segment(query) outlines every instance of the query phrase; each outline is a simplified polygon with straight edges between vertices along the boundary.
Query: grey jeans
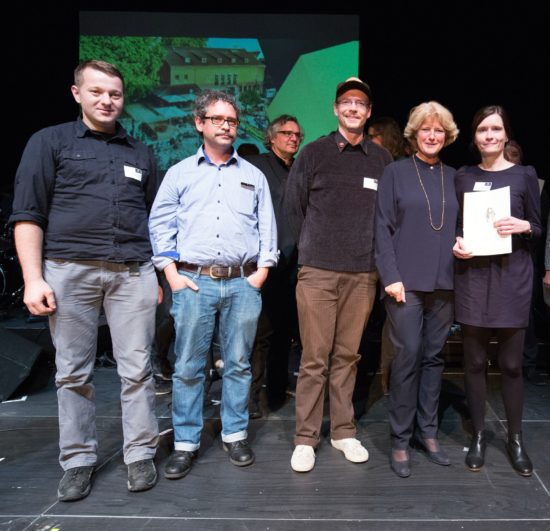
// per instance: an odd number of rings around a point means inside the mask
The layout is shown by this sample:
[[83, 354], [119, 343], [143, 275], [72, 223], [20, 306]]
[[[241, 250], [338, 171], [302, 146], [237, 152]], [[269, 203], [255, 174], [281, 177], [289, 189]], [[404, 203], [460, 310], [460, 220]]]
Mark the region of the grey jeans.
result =
[[99, 261], [70, 261], [57, 259], [44, 262], [44, 278], [54, 291], [58, 310], [49, 319], [52, 340], [56, 349], [56, 357], [60, 439], [60, 465], [65, 470], [76, 467], [96, 465], [97, 459], [97, 442], [95, 400], [93, 373], [97, 344], [98, 322], [101, 307], [103, 306], [110, 330], [114, 353], [121, 382], [121, 403], [124, 443], [123, 448], [125, 464], [154, 457], [158, 443], [158, 426], [154, 411], [155, 403], [154, 385], [150, 361], [150, 353], [154, 335], [155, 314], [158, 291], [153, 265], [149, 262], [139, 265], [139, 276], [130, 275], [129, 265]]

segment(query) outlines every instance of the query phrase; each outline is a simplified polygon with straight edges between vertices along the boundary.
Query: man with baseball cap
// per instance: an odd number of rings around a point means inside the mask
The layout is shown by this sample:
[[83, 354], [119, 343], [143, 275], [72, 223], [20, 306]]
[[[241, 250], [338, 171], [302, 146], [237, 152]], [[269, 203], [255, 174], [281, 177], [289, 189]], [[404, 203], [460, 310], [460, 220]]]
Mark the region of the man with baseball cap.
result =
[[288, 180], [285, 200], [289, 223], [298, 243], [300, 269], [296, 294], [301, 338], [303, 349], [296, 393], [296, 419], [295, 448], [290, 465], [296, 472], [307, 472], [315, 466], [315, 451], [319, 445], [326, 384], [329, 388], [331, 427], [331, 445], [342, 452], [349, 461], [360, 463], [368, 460], [368, 452], [357, 439], [352, 398], [357, 369], [359, 344], [374, 302], [377, 279], [374, 262], [373, 228], [377, 184], [385, 166], [391, 162], [391, 154], [366, 138], [364, 127], [373, 107], [370, 86], [358, 78], [352, 76], [337, 86], [333, 109], [338, 121], [338, 130], [305, 146], [292, 167]]

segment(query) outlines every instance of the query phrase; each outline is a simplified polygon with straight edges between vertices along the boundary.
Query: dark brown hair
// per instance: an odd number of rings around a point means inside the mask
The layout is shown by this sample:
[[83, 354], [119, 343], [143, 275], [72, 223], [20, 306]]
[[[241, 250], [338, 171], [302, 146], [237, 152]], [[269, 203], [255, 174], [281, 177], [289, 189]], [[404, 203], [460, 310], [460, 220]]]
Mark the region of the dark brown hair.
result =
[[475, 144], [475, 136], [479, 124], [489, 116], [496, 114], [501, 117], [506, 135], [509, 142], [513, 136], [508, 114], [502, 106], [498, 105], [489, 105], [483, 107], [476, 112], [473, 118], [471, 131], [472, 137], [472, 147], [474, 151], [479, 154], [479, 150]]
[[382, 146], [386, 148], [396, 160], [407, 155], [407, 147], [400, 127], [397, 121], [391, 117], [379, 117], [373, 121], [368, 125], [368, 129], [372, 128], [376, 134], [380, 136]]
[[75, 68], [74, 73], [74, 83], [78, 88], [82, 83], [82, 78], [83, 72], [86, 68], [90, 68], [104, 73], [110, 76], [120, 78], [124, 87], [124, 79], [122, 73], [113, 65], [107, 62], [98, 60], [87, 60], [82, 62]]

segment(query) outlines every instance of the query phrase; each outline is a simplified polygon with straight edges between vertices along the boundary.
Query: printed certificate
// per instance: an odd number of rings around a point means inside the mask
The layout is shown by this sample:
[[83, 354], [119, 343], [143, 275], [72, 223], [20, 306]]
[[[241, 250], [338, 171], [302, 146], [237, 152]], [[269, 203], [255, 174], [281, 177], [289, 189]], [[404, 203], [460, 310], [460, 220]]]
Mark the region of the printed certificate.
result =
[[463, 234], [465, 247], [472, 252], [474, 256], [482, 256], [512, 253], [512, 235], [500, 235], [494, 226], [494, 222], [504, 217], [510, 216], [510, 187], [505, 187], [495, 190], [464, 193], [463, 224]]

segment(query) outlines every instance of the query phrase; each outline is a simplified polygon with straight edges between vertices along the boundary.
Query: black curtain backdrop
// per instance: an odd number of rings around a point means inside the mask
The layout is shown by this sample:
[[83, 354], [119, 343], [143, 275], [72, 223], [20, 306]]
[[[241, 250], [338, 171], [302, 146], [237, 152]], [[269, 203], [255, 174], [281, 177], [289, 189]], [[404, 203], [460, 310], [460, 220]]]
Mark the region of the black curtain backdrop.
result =
[[521, 1], [511, 10], [503, 9], [502, 3], [486, 2], [377, 2], [363, 1], [314, 11], [297, 2], [201, 2], [161, 1], [149, 2], [112, 0], [108, 2], [75, 0], [71, 2], [57, 2], [35, 8], [29, 5], [12, 8], [4, 16], [4, 25], [10, 27], [10, 37], [4, 32], [4, 49], [8, 62], [4, 79], [4, 113], [8, 118], [8, 149], [3, 152], [8, 166], [1, 180], [2, 193], [9, 194], [24, 145], [31, 134], [41, 128], [74, 119], [78, 111], [69, 90], [72, 80], [72, 72], [78, 61], [79, 11], [144, 11], [234, 13], [281, 13], [360, 14], [360, 76], [372, 86], [374, 94], [373, 117], [391, 115], [404, 125], [410, 108], [423, 101], [436, 99], [452, 111], [461, 131], [460, 139], [443, 153], [445, 161], [457, 167], [473, 162], [469, 149], [471, 118], [480, 106], [493, 103], [502, 104], [510, 113], [516, 138], [524, 149], [525, 163], [534, 165], [541, 178], [550, 178], [550, 165], [547, 154], [550, 148], [548, 109], [548, 56], [547, 20], [535, 2]]

